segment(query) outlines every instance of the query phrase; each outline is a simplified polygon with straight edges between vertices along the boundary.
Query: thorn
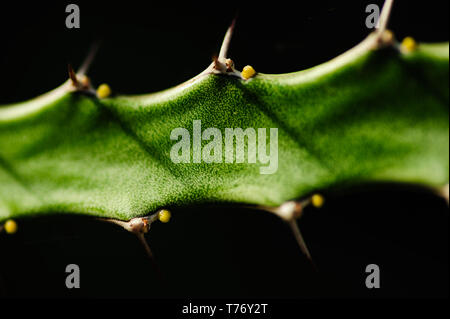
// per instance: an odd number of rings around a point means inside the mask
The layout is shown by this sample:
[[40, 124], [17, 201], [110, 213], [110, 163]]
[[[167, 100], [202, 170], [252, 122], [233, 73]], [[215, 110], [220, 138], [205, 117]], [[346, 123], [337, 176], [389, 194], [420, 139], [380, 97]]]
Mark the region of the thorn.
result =
[[76, 74], [71, 65], [72, 64], [68, 64], [68, 69], [69, 77], [72, 83], [72, 86], [75, 91], [81, 91], [90, 93], [94, 93], [91, 87], [89, 78], [88, 77], [84, 75]]
[[68, 69], [69, 77], [71, 80], [74, 87], [78, 87], [79, 85], [79, 83], [75, 73], [71, 65], [72, 64], [68, 64]]
[[322, 207], [324, 203], [324, 199], [322, 195], [318, 194], [313, 194], [313, 195], [301, 201], [288, 201], [277, 207], [263, 206], [253, 206], [255, 207], [248, 206], [248, 208], [259, 209], [270, 212], [275, 214], [282, 219], [289, 225], [298, 244], [303, 254], [309, 259], [313, 266], [317, 269], [316, 265], [312, 259], [311, 255], [304, 239], [297, 224], [296, 220], [302, 217], [304, 208], [309, 205], [313, 205], [314, 207], [318, 208]]
[[300, 248], [303, 253], [313, 265], [315, 267], [316, 267], [306, 244], [297, 223], [295, 219], [291, 219], [288, 223], [298, 244]]
[[132, 219], [128, 221], [124, 221], [116, 219], [107, 219], [99, 218], [100, 220], [112, 223], [120, 226], [126, 230], [132, 233], [137, 234], [144, 234], [148, 232], [152, 223], [158, 218], [158, 213], [156, 213], [146, 217], [142, 217], [132, 218]]
[[220, 71], [221, 69], [221, 65], [217, 56], [213, 56], [213, 68]]
[[277, 207], [257, 206], [256, 209], [261, 209], [275, 214], [285, 221], [289, 225], [298, 244], [302, 252], [315, 267], [313, 260], [297, 224], [296, 219], [300, 218], [303, 212], [303, 208], [311, 202], [310, 198], [300, 202], [296, 201], [288, 201]]
[[276, 210], [276, 214], [278, 214], [283, 220], [288, 221], [293, 220], [301, 217], [303, 213], [303, 208], [308, 204], [305, 202], [301, 202], [289, 201], [279, 206]]
[[94, 59], [97, 53], [100, 46], [101, 42], [100, 40], [97, 40], [93, 42], [89, 50], [88, 54], [82, 64], [78, 72], [79, 75], [84, 75], [86, 74]]
[[130, 232], [135, 234], [143, 246], [148, 257], [157, 274], [158, 274], [158, 279], [164, 284], [166, 280], [165, 276], [155, 259], [151, 249], [149, 245], [146, 240], [145, 235], [150, 230], [151, 224], [157, 220], [159, 220], [164, 223], [169, 222], [171, 214], [167, 209], [162, 209], [149, 216], [133, 218], [128, 221], [124, 221], [115, 219], [103, 218], [98, 218], [99, 220], [112, 223], [120, 226], [126, 230]]
[[155, 259], [151, 249], [146, 240], [144, 235], [148, 232], [152, 223], [158, 219], [159, 212], [146, 217], [141, 217], [133, 218], [128, 221], [124, 221], [115, 219], [111, 219], [99, 218], [99, 220], [112, 223], [120, 226], [126, 230], [136, 235], [138, 239], [143, 246], [146, 254], [155, 268], [157, 272], [160, 276], [160, 278], [164, 278], [163, 274], [160, 269]]
[[388, 22], [391, 14], [394, 0], [385, 0], [380, 16], [377, 23], [376, 30], [374, 33], [376, 42], [375, 41], [374, 48], [376, 49], [388, 46], [394, 45], [396, 42], [396, 40], [393, 32], [387, 29]]
[[231, 38], [234, 30], [236, 19], [237, 18], [234, 18], [226, 33], [220, 49], [219, 56], [218, 58], [220, 62], [225, 63], [225, 59], [227, 58], [227, 54], [229, 49]]
[[227, 58], [229, 48], [231, 39], [235, 24], [236, 18], [234, 18], [229, 28], [228, 28], [221, 46], [220, 51], [218, 56], [213, 56], [213, 61], [208, 68], [196, 77], [193, 79], [195, 79], [205, 74], [224, 74], [241, 78], [241, 72], [237, 71], [234, 67], [234, 62], [230, 59]]
[[164, 283], [166, 279], [164, 274], [158, 264], [152, 252], [150, 247], [147, 242], [145, 237], [144, 234], [140, 233], [141, 234], [136, 234], [139, 240], [143, 246], [148, 257], [152, 265], [159, 276], [159, 280], [163, 281]]
[[89, 78], [86, 75], [87, 71], [91, 64], [95, 56], [98, 51], [101, 41], [96, 41], [90, 46], [89, 52], [87, 56], [83, 62], [82, 65], [77, 73], [75, 72], [70, 64], [68, 66], [69, 77], [72, 82], [72, 84], [76, 91], [81, 91], [95, 95], [95, 90], [92, 89]]
[[148, 257], [153, 261], [154, 261], [153, 253], [152, 252], [149, 245], [148, 244], [143, 233], [137, 233], [136, 235], [144, 247], [145, 250]]
[[145, 239], [144, 235], [150, 230], [151, 224], [157, 220], [159, 220], [164, 223], [170, 222], [171, 214], [167, 209], [162, 209], [157, 212], [149, 216], [133, 218], [128, 221], [116, 220], [118, 219], [99, 218], [99, 220], [112, 223], [120, 226], [126, 230], [130, 232], [135, 234], [144, 246], [146, 252], [149, 257], [153, 260], [153, 255], [151, 250], [148, 244]]
[[165, 277], [154, 256], [151, 249], [146, 240], [144, 233], [136, 233], [136, 235], [139, 240], [143, 246], [145, 250], [146, 254], [154, 268], [159, 276], [159, 279], [163, 281], [164, 282], [165, 281]]
[[386, 30], [388, 23], [392, 11], [393, 1], [395, 0], [386, 0], [384, 3], [378, 22], [378, 33], [382, 34]]

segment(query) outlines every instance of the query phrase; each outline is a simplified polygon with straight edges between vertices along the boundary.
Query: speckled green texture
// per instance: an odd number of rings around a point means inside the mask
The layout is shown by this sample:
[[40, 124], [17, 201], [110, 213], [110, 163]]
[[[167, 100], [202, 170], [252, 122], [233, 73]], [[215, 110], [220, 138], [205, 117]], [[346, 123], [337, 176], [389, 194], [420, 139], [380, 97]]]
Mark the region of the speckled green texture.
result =
[[[50, 96], [0, 108], [0, 220], [15, 217], [54, 213], [76, 213], [123, 219], [146, 215], [162, 207], [207, 202], [230, 202], [251, 204], [278, 205], [287, 200], [303, 197], [315, 191], [378, 181], [414, 183], [430, 186], [441, 186], [449, 182], [449, 57], [448, 44], [422, 45], [414, 53], [402, 54], [391, 48], [379, 50], [360, 49], [312, 69], [284, 75], [259, 74], [248, 81], [224, 75], [209, 74], [164, 92], [140, 96], [119, 96], [100, 100], [80, 93], [69, 93], [64, 87], [51, 92]], [[260, 175], [259, 164], [174, 164], [168, 155], [175, 141], [169, 140], [172, 129], [182, 126], [192, 132], [193, 120], [202, 120], [202, 128], [215, 127], [223, 131], [227, 128], [278, 128], [278, 171], [271, 175]]]

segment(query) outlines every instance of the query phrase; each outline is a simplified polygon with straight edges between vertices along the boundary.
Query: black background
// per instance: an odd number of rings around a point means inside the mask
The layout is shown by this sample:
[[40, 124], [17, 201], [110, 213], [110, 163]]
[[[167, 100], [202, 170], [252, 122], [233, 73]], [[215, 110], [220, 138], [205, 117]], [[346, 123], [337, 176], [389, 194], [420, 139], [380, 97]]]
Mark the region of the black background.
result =
[[[326, 205], [321, 209], [308, 208], [300, 225], [319, 271], [314, 269], [300, 252], [288, 227], [276, 217], [268, 213], [218, 205], [173, 210], [173, 220], [167, 224], [155, 223], [147, 237], [163, 275], [158, 275], [135, 237], [116, 226], [77, 216], [64, 216], [19, 220], [19, 232], [11, 237], [0, 233], [0, 296], [55, 297], [281, 297], [285, 298], [346, 297], [448, 297], [448, 208], [444, 200], [422, 190], [386, 185], [326, 195]], [[101, 48], [89, 72], [94, 84], [107, 82], [116, 93], [149, 93], [176, 85], [201, 72], [218, 52], [222, 38], [233, 17], [238, 17], [229, 55], [240, 69], [248, 63], [262, 73], [282, 73], [300, 70], [328, 60], [345, 51], [363, 39], [370, 32], [365, 26], [365, 7], [370, 3], [383, 4], [379, 1], [300, 1], [290, 4], [279, 2], [245, 5], [219, 1], [201, 4], [141, 2], [76, 2], [81, 8], [81, 29], [65, 29], [66, 2], [16, 2], [0, 5], [0, 104], [28, 99], [54, 88], [67, 79], [67, 62], [79, 67], [94, 40], [102, 40]], [[411, 35], [423, 42], [448, 41], [448, 1], [417, 2], [404, 0], [395, 2], [390, 25], [399, 39]], [[370, 290], [365, 287], [365, 266], [371, 263], [379, 264], [381, 271], [381, 289]], [[65, 286], [65, 268], [71, 262], [81, 267], [81, 289], [68, 290]]]

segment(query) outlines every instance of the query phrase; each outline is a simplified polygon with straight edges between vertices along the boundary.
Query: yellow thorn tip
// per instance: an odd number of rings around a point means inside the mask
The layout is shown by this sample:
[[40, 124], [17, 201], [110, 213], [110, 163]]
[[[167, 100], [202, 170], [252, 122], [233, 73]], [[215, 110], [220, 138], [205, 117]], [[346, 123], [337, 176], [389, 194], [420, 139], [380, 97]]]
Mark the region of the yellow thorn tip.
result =
[[323, 206], [324, 202], [325, 201], [323, 196], [319, 194], [314, 194], [311, 199], [311, 202], [314, 207], [319, 208]]
[[401, 44], [402, 50], [406, 52], [410, 52], [414, 51], [417, 47], [417, 44], [413, 37], [405, 37], [402, 42]]
[[6, 233], [11, 234], [12, 234], [16, 233], [18, 228], [17, 223], [13, 220], [9, 219], [11, 220], [7, 220], [4, 225], [4, 230], [5, 228]]
[[241, 74], [243, 78], [247, 80], [248, 79], [252, 77], [256, 74], [256, 72], [252, 66], [248, 65], [244, 67]]
[[97, 89], [97, 97], [101, 99], [104, 98], [108, 97], [111, 93], [111, 91], [110, 87], [106, 84], [101, 84]]
[[166, 223], [170, 221], [171, 215], [170, 211], [163, 209], [164, 210], [160, 210], [158, 214], [158, 218], [161, 222]]

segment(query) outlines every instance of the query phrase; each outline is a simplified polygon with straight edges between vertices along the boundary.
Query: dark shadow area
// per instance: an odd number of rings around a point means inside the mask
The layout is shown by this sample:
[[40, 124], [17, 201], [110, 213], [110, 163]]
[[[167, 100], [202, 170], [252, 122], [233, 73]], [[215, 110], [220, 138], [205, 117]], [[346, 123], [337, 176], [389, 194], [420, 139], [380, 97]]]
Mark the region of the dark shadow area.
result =
[[[4, 296], [65, 297], [79, 296], [98, 297], [298, 297], [306, 298], [325, 297], [448, 297], [448, 208], [445, 201], [427, 192], [385, 186], [383, 192], [370, 189], [353, 190], [351, 195], [343, 193], [327, 197], [326, 205], [322, 209], [307, 208], [299, 224], [318, 268], [317, 272], [302, 254], [287, 225], [274, 215], [264, 212], [223, 205], [209, 205], [173, 210], [173, 219], [169, 224], [154, 223], [147, 238], [158, 264], [164, 274], [164, 278], [159, 277], [140, 243], [135, 236], [114, 225], [94, 220], [88, 217], [64, 216], [19, 220], [19, 233], [12, 236], [1, 234], [0, 241], [2, 261], [0, 265], [1, 291]], [[79, 264], [81, 272], [81, 289], [68, 290], [65, 286], [65, 266], [72, 263]], [[368, 290], [365, 285], [365, 266], [376, 263], [381, 269], [381, 289]]]

